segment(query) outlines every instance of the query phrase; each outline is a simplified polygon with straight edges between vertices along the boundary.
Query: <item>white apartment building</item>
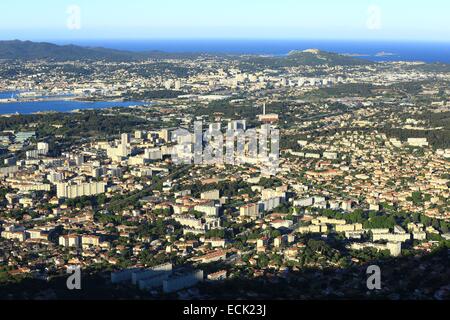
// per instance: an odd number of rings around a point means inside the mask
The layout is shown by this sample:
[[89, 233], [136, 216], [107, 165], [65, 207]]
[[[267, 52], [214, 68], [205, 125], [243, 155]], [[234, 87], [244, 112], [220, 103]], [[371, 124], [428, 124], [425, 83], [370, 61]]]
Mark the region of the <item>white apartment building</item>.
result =
[[106, 192], [106, 183], [100, 182], [95, 182], [91, 183], [75, 184], [65, 183], [61, 183], [57, 184], [57, 198], [66, 198], [71, 199], [84, 196], [92, 196], [104, 193]]

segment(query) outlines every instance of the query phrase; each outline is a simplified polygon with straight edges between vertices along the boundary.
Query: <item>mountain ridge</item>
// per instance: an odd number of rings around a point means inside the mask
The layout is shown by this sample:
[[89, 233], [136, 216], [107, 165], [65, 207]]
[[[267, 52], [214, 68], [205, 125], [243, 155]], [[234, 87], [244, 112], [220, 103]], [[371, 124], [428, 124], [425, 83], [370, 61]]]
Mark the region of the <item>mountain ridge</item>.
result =
[[140, 60], [152, 58], [166, 58], [189, 57], [195, 57], [200, 54], [188, 53], [168, 53], [156, 50], [152, 51], [135, 52], [129, 51], [112, 49], [100, 47], [89, 47], [79, 46], [71, 44], [67, 45], [58, 45], [48, 42], [38, 42], [15, 40], [10, 40], [6, 41], [0, 41], [0, 59], [7, 60], [14, 60], [18, 59], [27, 60], [38, 60], [42, 59], [59, 60], [102, 60], [123, 61]]
[[[198, 53], [168, 53], [161, 51], [144, 51], [138, 52], [112, 49], [100, 47], [89, 47], [79, 46], [71, 44], [67, 45], [59, 45], [47, 42], [38, 42], [14, 40], [8, 41], [0, 41], [0, 59], [5, 60], [56, 60], [60, 61], [64, 60], [68, 61], [73, 60], [97, 60], [120, 61], [132, 61], [150, 59], [159, 59], [196, 58], [203, 55], [210, 56], [214, 56], [212, 54]], [[251, 54], [247, 57], [252, 63], [277, 67], [289, 67], [301, 65], [321, 65], [325, 64], [349, 66], [374, 64], [375, 62], [353, 57], [346, 56], [335, 53], [327, 52], [316, 49], [301, 50], [292, 50], [287, 56], [279, 57], [259, 57]]]

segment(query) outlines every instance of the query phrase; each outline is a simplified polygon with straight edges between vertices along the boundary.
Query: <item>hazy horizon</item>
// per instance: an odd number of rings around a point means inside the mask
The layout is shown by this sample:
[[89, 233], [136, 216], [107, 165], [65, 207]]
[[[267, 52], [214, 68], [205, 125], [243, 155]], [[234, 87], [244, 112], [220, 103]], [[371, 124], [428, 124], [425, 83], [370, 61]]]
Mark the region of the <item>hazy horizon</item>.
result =
[[350, 0], [343, 2], [327, 0], [317, 3], [295, 0], [270, 1], [266, 0], [249, 0], [244, 2], [236, 0], [229, 0], [225, 2], [198, 0], [186, 1], [174, 0], [169, 3], [139, 0], [125, 2], [120, 0], [106, 1], [89, 1], [85, 0], [71, 1], [42, 0], [38, 3], [19, 1], [12, 3], [0, 2], [0, 10], [3, 14], [0, 23], [0, 39], [46, 40], [51, 39], [78, 40], [109, 39], [216, 39], [294, 39], [353, 40], [364, 39], [370, 41], [450, 41], [450, 26], [447, 15], [450, 8], [448, 1], [440, 0], [431, 0], [426, 3], [411, 3], [405, 0], [393, 1], [382, 0], [374, 1]]
[[159, 37], [125, 38], [110, 38], [106, 37], [90, 38], [37, 38], [15, 37], [10, 38], [0, 38], [0, 41], [20, 41], [59, 43], [100, 42], [104, 41], [119, 42], [130, 42], [153, 41], [181, 41], [185, 42], [192, 41], [249, 41], [257, 42], [264, 41], [279, 42], [308, 41], [331, 42], [374, 43], [411, 44], [415, 43], [436, 44], [450, 44], [450, 40], [407, 39], [375, 39], [353, 38], [306, 38], [294, 37], [278, 38], [250, 37], [246, 38], [220, 37], [194, 37], [190, 38], [174, 37]]

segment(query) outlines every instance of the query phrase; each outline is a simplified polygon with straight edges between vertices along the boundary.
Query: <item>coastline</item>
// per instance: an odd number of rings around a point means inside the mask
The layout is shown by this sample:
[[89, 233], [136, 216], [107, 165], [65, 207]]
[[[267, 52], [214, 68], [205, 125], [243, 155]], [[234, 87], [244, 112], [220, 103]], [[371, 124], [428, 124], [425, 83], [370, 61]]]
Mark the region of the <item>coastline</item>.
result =
[[16, 101], [9, 101], [0, 102], [0, 116], [13, 115], [18, 114], [22, 115], [52, 112], [72, 112], [75, 110], [88, 110], [105, 109], [119, 107], [130, 107], [140, 105], [151, 105], [153, 102], [135, 101], [127, 101], [123, 99], [104, 100], [100, 99], [93, 100], [79, 99], [79, 97], [69, 97], [71, 98], [37, 99], [32, 99]]

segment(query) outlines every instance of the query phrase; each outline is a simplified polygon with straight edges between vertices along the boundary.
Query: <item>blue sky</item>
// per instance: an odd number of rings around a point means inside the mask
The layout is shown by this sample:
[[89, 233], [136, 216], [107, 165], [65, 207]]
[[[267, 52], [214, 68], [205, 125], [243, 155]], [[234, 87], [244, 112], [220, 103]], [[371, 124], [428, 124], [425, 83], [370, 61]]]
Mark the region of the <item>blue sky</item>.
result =
[[[38, 1], [20, 0], [0, 0], [0, 39], [44, 40], [71, 39], [107, 39], [216, 38], [254, 38], [337, 39], [396, 40], [422, 40], [450, 42], [450, 0], [429, 0], [425, 1], [407, 0], [321, 0], [317, 1], [291, 0], [120, 0], [42, 0]], [[80, 8], [80, 20], [72, 20], [67, 8], [73, 4]], [[73, 21], [80, 21], [79, 28], [73, 26]]]

